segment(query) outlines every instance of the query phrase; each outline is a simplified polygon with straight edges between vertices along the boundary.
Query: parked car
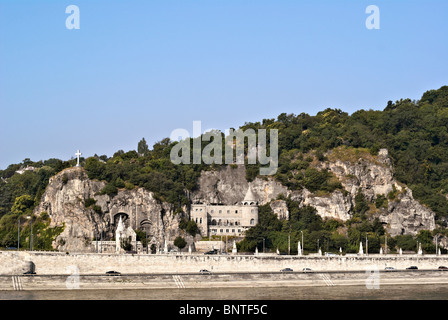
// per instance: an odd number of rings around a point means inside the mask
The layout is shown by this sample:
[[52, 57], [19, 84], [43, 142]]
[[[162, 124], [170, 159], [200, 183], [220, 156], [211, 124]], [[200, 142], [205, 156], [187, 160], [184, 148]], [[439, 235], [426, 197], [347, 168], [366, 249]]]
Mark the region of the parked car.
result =
[[285, 269], [281, 269], [280, 272], [293, 272], [293, 269], [289, 268], [283, 268]]
[[438, 269], [441, 270], [448, 270], [448, 267], [444, 266], [439, 266]]
[[26, 271], [28, 272], [24, 272], [23, 275], [34, 275], [37, 273], [33, 271]]
[[386, 267], [385, 270], [388, 271], [394, 271], [395, 269], [395, 268], [388, 266], [390, 267]]
[[216, 249], [212, 250], [209, 251], [204, 253], [206, 255], [211, 255], [218, 254], [218, 250]]
[[415, 270], [419, 268], [416, 266], [411, 266], [406, 268], [406, 269], [411, 270]]
[[305, 268], [304, 267], [302, 271], [305, 272], [311, 272], [311, 269], [306, 267]]
[[121, 274], [120, 272], [114, 271], [108, 271], [107, 270], [106, 275], [113, 276], [120, 276]]
[[205, 269], [203, 269], [198, 272], [201, 274], [205, 274], [210, 275], [211, 273], [211, 272]]

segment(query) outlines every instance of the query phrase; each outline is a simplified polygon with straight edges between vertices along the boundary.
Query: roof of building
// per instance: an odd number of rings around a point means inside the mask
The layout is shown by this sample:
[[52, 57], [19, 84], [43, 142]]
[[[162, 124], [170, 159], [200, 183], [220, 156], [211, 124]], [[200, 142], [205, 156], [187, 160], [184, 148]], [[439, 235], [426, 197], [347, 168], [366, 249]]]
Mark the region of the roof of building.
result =
[[257, 200], [253, 192], [252, 191], [250, 185], [249, 187], [243, 201], [248, 202], [253, 201], [257, 201]]
[[122, 216], [120, 216], [117, 228], [116, 227], [116, 232], [123, 232], [125, 229], [125, 227], [122, 220]]

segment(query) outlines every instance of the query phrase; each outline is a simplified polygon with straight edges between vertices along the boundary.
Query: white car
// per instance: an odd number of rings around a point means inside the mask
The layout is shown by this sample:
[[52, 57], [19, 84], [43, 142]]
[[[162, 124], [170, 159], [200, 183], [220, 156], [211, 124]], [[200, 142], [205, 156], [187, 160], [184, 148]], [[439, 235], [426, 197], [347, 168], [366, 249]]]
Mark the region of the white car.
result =
[[210, 275], [211, 273], [209, 270], [203, 269], [198, 272], [201, 274], [203, 274]]

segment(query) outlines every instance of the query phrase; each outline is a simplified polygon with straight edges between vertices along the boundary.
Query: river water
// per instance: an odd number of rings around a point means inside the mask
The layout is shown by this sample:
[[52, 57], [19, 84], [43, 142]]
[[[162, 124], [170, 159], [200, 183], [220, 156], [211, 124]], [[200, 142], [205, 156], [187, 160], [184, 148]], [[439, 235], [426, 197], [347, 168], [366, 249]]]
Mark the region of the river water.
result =
[[421, 284], [419, 285], [384, 285], [377, 289], [369, 289], [364, 286], [303, 287], [265, 287], [243, 288], [206, 288], [184, 289], [139, 289], [79, 290], [44, 290], [0, 291], [0, 300], [448, 300], [448, 284]]

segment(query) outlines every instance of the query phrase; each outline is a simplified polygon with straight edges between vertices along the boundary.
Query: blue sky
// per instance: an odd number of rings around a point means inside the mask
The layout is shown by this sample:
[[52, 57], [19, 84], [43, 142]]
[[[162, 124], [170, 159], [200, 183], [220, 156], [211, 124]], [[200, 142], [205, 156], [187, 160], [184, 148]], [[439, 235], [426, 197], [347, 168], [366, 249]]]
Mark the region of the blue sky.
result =
[[[52, 158], [70, 159], [79, 148], [85, 157], [95, 154], [111, 156], [115, 151], [136, 149], [138, 141], [144, 136], [150, 146], [166, 137], [176, 128], [184, 128], [192, 133], [192, 121], [201, 120], [203, 129], [214, 128], [222, 130], [241, 125], [245, 122], [277, 117], [282, 112], [298, 114], [302, 112], [313, 114], [328, 107], [339, 108], [350, 113], [360, 109], [383, 109], [389, 101], [404, 98], [419, 99], [425, 91], [448, 85], [448, 1], [354, 0], [350, 1], [318, 0], [190, 0], [102, 1], [98, 0], [44, 1], [0, 0], [0, 109], [2, 117], [0, 128], [0, 170], [29, 157], [34, 161]], [[64, 9], [73, 3], [80, 9], [80, 30], [68, 30], [64, 24], [68, 16]], [[365, 25], [367, 6], [372, 4], [380, 8], [380, 30], [368, 30]]]

